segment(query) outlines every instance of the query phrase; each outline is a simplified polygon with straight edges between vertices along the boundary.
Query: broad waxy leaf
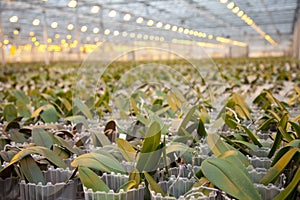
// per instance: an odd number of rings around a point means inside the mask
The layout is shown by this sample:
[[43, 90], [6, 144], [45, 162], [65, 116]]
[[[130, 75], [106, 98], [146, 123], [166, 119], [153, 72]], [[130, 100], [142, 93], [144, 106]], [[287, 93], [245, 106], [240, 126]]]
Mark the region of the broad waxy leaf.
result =
[[136, 184], [135, 180], [129, 180], [129, 181], [125, 183], [118, 188], [116, 192], [118, 193], [120, 190], [124, 190], [126, 192], [135, 186]]
[[241, 126], [248, 135], [254, 144], [260, 146], [258, 147], [262, 147], [262, 145], [259, 141], [257, 137], [252, 133], [253, 132], [249, 130], [246, 126], [243, 125]]
[[201, 166], [202, 171], [206, 178], [219, 188], [225, 192], [238, 199], [252, 200], [255, 199], [259, 200], [261, 198], [258, 192], [255, 188], [249, 177], [249, 175], [245, 173], [246, 169], [239, 169], [238, 165], [234, 165], [226, 160], [221, 158], [211, 158], [204, 160]]
[[34, 143], [38, 146], [42, 146], [47, 148], [50, 149], [53, 144], [53, 139], [52, 141], [53, 135], [53, 134], [48, 132], [43, 129], [39, 128], [33, 128], [32, 133], [32, 138]]
[[178, 133], [179, 134], [183, 134], [182, 129], [185, 129], [188, 123], [191, 119], [193, 115], [197, 108], [197, 106], [193, 106], [188, 112], [185, 117], [182, 121], [180, 126], [178, 130], [179, 130]]
[[109, 153], [102, 150], [97, 150], [97, 152], [94, 152], [83, 154], [76, 158], [71, 164], [72, 167], [84, 166], [86, 167], [107, 172], [124, 173], [125, 173], [125, 171], [121, 164]]
[[110, 189], [109, 188], [97, 174], [87, 167], [83, 166], [79, 166], [78, 169], [79, 174], [80, 178], [81, 181], [84, 186], [88, 189], [92, 189], [94, 192], [99, 191], [109, 192]]
[[136, 154], [136, 152], [134, 148], [129, 144], [129, 142], [123, 139], [119, 138], [117, 141], [117, 144], [122, 155], [128, 162], [133, 162], [135, 158]]
[[47, 148], [46, 147], [38, 146], [31, 146], [33, 147], [29, 147], [17, 153], [11, 160], [8, 166], [12, 165], [21, 160], [25, 157], [31, 154], [37, 154], [43, 156], [52, 163], [57, 166], [61, 168], [66, 168], [66, 164], [53, 152]]
[[3, 112], [4, 118], [6, 121], [10, 121], [14, 119], [18, 116], [18, 112], [14, 105], [10, 104], [8, 104], [4, 106], [4, 108]]
[[222, 140], [220, 136], [216, 134], [208, 134], [207, 138], [207, 142], [210, 147], [210, 148], [216, 156], [218, 156], [224, 153], [229, 150], [235, 150], [234, 148], [223, 141]]
[[93, 116], [90, 110], [85, 103], [78, 99], [74, 99], [74, 106], [78, 108], [78, 110], [84, 114], [88, 119], [92, 119], [93, 117]]
[[135, 168], [133, 170], [129, 175], [129, 180], [134, 180], [135, 182], [135, 186], [133, 186], [137, 188], [139, 185], [141, 181], [141, 179], [139, 171]]
[[162, 189], [160, 187], [156, 182], [151, 176], [152, 175], [150, 175], [145, 171], [143, 171], [143, 175], [144, 174], [147, 181], [151, 187], [151, 190], [155, 191], [156, 194], [160, 193], [164, 198], [166, 196]]
[[295, 154], [300, 152], [299, 149], [295, 148], [292, 148], [281, 157], [276, 163], [276, 164], [271, 167], [266, 175], [261, 179], [260, 183], [264, 184], [265, 185], [269, 184], [271, 182], [275, 181], [276, 179], [288, 164], [294, 156]]
[[[103, 146], [101, 147], [108, 145], [112, 144], [111, 143], [107, 136], [106, 136], [102, 133], [98, 131], [94, 130], [90, 130], [90, 131], [92, 134], [93, 139], [93, 143], [95, 147], [100, 146]], [[100, 145], [99, 144], [100, 142]]]
[[50, 104], [46, 104], [48, 105], [44, 105], [40, 107], [32, 113], [31, 117], [33, 118], [38, 116], [39, 114], [45, 123], [57, 122], [58, 118], [57, 112], [54, 106]]
[[44, 186], [46, 183], [46, 181], [43, 175], [41, 170], [33, 158], [29, 155], [28, 155], [21, 160], [19, 164], [20, 165], [20, 169], [22, 173], [28, 181], [28, 182], [32, 183], [36, 183], [37, 185], [40, 181]]

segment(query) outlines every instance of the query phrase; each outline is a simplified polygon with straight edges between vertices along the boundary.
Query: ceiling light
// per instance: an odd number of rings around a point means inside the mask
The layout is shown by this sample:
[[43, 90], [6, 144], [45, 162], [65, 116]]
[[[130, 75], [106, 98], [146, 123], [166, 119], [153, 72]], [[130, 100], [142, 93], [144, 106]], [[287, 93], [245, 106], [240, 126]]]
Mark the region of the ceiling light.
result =
[[163, 27], [167, 30], [170, 30], [171, 26], [170, 24], [167, 24]]
[[143, 38], [144, 40], [148, 40], [149, 36], [148, 35], [144, 35]]
[[73, 30], [74, 29], [74, 25], [73, 24], [69, 24], [67, 27], [68, 30]]
[[111, 10], [108, 15], [108, 16], [113, 18], [114, 17], [116, 16], [117, 12], [115, 10]]
[[34, 19], [32, 22], [32, 23], [34, 26], [38, 26], [40, 24], [40, 20], [38, 19]]
[[57, 39], [61, 37], [60, 36], [59, 34], [55, 34], [55, 38]]
[[93, 30], [94, 35], [95, 34], [99, 33], [100, 29], [97, 27], [96, 26]]
[[56, 22], [52, 22], [51, 24], [51, 28], [56, 29], [58, 27], [58, 23]]
[[228, 2], [228, 0], [220, 0], [220, 2], [224, 4]]
[[52, 41], [51, 37], [50, 39], [49, 37], [47, 40], [48, 43], [51, 43]]
[[189, 29], [184, 29], [184, 34], [189, 34]]
[[242, 17], [244, 13], [242, 10], [240, 10], [237, 15], [238, 17]]
[[77, 1], [75, 0], [71, 0], [70, 2], [69, 0], [68, 7], [73, 8], [75, 8], [77, 5]]
[[130, 37], [133, 38], [135, 37], [135, 33], [130, 33]]
[[141, 24], [142, 23], [144, 19], [141, 17], [139, 17], [136, 19], [136, 23]]
[[130, 21], [131, 17], [131, 15], [129, 14], [125, 14], [123, 18], [124, 21]]
[[18, 35], [19, 34], [19, 30], [15, 29], [13, 32], [14, 35]]
[[18, 17], [17, 16], [14, 16], [10, 17], [9, 21], [13, 23], [16, 23], [18, 21]]
[[94, 14], [99, 12], [100, 8], [99, 6], [93, 6], [91, 9], [91, 13], [95, 13]]
[[29, 36], [32, 36], [30, 37], [34, 36], [34, 32], [31, 31], [29, 34]]
[[158, 22], [156, 25], [157, 28], [161, 28], [163, 26], [162, 22]]
[[232, 10], [232, 12], [236, 14], [237, 13], [239, 12], [239, 7], [234, 7]]
[[107, 28], [104, 32], [105, 35], [109, 35], [110, 34], [110, 30], [108, 29]]
[[128, 33], [127, 32], [123, 32], [122, 35], [123, 37], [127, 37], [128, 35]]
[[137, 33], [137, 38], [140, 39], [144, 36], [143, 35], [139, 33], [138, 35]]
[[81, 32], [86, 32], [87, 30], [87, 26], [82, 26], [81, 28]]
[[119, 31], [115, 30], [113, 33], [114, 36], [118, 36], [119, 35]]
[[148, 26], [152, 26], [154, 23], [154, 21], [152, 20], [148, 20], [147, 25]]
[[67, 37], [66, 38], [70, 40], [72, 37], [71, 35], [67, 35]]
[[185, 30], [181, 27], [179, 27], [178, 30], [179, 33], [181, 33]]
[[235, 6], [234, 2], [231, 2], [227, 4], [227, 8], [230, 9], [231, 9]]
[[172, 32], [173, 30], [174, 32], [178, 30], [178, 27], [177, 26], [173, 26], [172, 28]]
[[33, 42], [37, 41], [36, 37], [32, 37], [31, 40]]

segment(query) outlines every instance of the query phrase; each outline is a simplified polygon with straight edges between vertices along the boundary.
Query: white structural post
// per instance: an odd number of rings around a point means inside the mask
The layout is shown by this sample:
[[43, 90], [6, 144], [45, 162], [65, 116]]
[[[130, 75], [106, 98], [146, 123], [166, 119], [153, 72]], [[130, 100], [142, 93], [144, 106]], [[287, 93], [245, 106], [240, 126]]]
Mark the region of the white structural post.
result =
[[2, 43], [1, 46], [1, 63], [3, 66], [6, 62], [5, 61], [5, 53], [3, 41], [4, 40], [2, 26], [2, 5], [0, 2], [0, 43]]
[[299, 17], [294, 27], [293, 45], [293, 57], [300, 59], [300, 43], [299, 45], [300, 41], [300, 19]]
[[45, 46], [45, 52], [44, 57], [46, 66], [47, 65], [49, 65], [49, 59], [48, 44], [48, 31], [47, 22], [46, 13], [44, 9], [43, 10], [43, 16], [44, 20], [42, 21], [44, 21], [43, 32], [43, 38]]

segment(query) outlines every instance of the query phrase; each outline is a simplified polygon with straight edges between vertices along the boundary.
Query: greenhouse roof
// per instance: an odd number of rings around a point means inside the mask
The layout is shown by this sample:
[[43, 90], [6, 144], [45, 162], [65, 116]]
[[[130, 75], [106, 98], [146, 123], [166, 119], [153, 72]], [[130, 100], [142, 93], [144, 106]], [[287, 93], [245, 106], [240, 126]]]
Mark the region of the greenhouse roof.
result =
[[[0, 4], [1, 8], [1, 22], [4, 42], [12, 41], [18, 44], [28, 44], [38, 41], [43, 43], [46, 35], [49, 43], [59, 43], [63, 40], [78, 40], [82, 43], [95, 43], [102, 40], [103, 36], [130, 37], [145, 40], [154, 40], [161, 41], [179, 39], [188, 37], [190, 40], [215, 44], [230, 43], [239, 46], [244, 46], [248, 44], [256, 46], [273, 46], [288, 47], [292, 42], [294, 25], [299, 13], [299, 0], [235, 0], [231, 1], [225, 0], [218, 0], [214, 1], [206, 0], [154, 0], [150, 1], [144, 0], [24, 0], [2, 0]], [[156, 33], [153, 36], [151, 30]]]

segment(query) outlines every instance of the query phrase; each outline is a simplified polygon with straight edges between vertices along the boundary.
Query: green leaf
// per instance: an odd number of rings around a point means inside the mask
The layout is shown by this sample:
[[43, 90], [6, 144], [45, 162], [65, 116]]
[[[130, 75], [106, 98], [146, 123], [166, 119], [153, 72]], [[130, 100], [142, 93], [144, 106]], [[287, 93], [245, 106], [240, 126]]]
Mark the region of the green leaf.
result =
[[83, 123], [86, 128], [88, 127], [88, 123], [84, 116], [78, 115], [74, 115], [69, 117], [64, 118], [65, 121], [69, 121], [73, 124]]
[[84, 166], [86, 167], [107, 172], [124, 173], [125, 173], [125, 171], [121, 164], [109, 153], [104, 151], [105, 150], [97, 150], [94, 152], [83, 154], [76, 158], [71, 164], [72, 167]]
[[191, 119], [193, 116], [193, 115], [197, 108], [197, 106], [193, 106], [188, 112], [185, 117], [182, 121], [180, 126], [178, 130], [178, 134], [183, 134], [182, 129], [185, 129], [188, 123]]
[[219, 135], [215, 134], [208, 134], [207, 138], [207, 142], [210, 147], [210, 148], [216, 156], [218, 156], [224, 153], [229, 150], [236, 150], [233, 147], [223, 141]]
[[14, 119], [18, 116], [18, 114], [17, 110], [14, 105], [10, 104], [8, 104], [4, 106], [3, 114], [4, 118], [6, 121], [10, 121]]
[[252, 133], [253, 132], [249, 130], [246, 126], [242, 125], [241, 126], [248, 135], [249, 137], [255, 145], [259, 145], [257, 146], [262, 147], [262, 145], [259, 141], [257, 137]]
[[180, 152], [180, 155], [182, 155], [187, 152], [191, 153], [195, 150], [192, 148], [191, 148], [185, 144], [181, 143], [173, 142], [169, 144], [166, 148], [166, 153], [167, 155], [174, 152]]
[[84, 114], [88, 119], [92, 119], [93, 117], [93, 116], [90, 110], [85, 103], [78, 99], [74, 99], [74, 106], [78, 108], [78, 110]]
[[62, 168], [66, 168], [66, 164], [53, 152], [47, 148], [46, 147], [38, 146], [32, 146], [34, 147], [29, 147], [19, 152], [13, 157], [8, 166], [12, 165], [21, 160], [25, 157], [31, 154], [37, 154], [43, 156], [52, 163], [56, 166]]
[[109, 192], [110, 189], [109, 188], [97, 174], [87, 167], [83, 166], [79, 166], [78, 169], [79, 174], [80, 178], [81, 181], [84, 186], [88, 189], [92, 189], [94, 192], [99, 191]]
[[25, 134], [20, 133], [18, 130], [14, 129], [13, 129], [9, 131], [10, 135], [10, 139], [15, 142], [18, 143], [23, 143], [27, 141], [24, 135]]
[[129, 181], [125, 183], [118, 188], [116, 192], [117, 192], [117, 193], [121, 191], [119, 190], [124, 190], [126, 192], [132, 188], [136, 185], [136, 182], [133, 180], [129, 180]]
[[135, 159], [136, 152], [134, 148], [129, 144], [129, 142], [123, 139], [119, 138], [118, 140], [117, 138], [117, 144], [122, 155], [125, 159], [126, 160], [129, 162], [133, 162]]
[[268, 155], [269, 158], [273, 157], [273, 155], [274, 155], [276, 151], [279, 147], [282, 141], [282, 134], [278, 133], [280, 132], [278, 130], [275, 137], [275, 139], [272, 146], [270, 151]]
[[35, 146], [40, 146], [47, 147], [49, 150], [53, 144], [52, 136], [53, 134], [48, 132], [43, 129], [39, 128], [33, 128], [32, 133], [32, 138], [33, 142], [37, 145]]
[[277, 195], [274, 199], [275, 200], [277, 200], [288, 199], [289, 195], [295, 190], [296, 190], [299, 184], [300, 176], [300, 169], [299, 166], [292, 180], [286, 188]]
[[251, 143], [245, 141], [239, 140], [230, 140], [233, 142], [245, 145], [246, 146], [250, 149], [254, 151], [258, 151], [259, 149], [259, 147]]
[[30, 103], [30, 101], [28, 97], [24, 92], [25, 91], [19, 90], [15, 90], [12, 92], [14, 96], [17, 100], [18, 101], [22, 102], [24, 105], [25, 103], [25, 105]]
[[43, 175], [41, 170], [34, 159], [29, 155], [28, 155], [21, 160], [19, 164], [20, 165], [20, 169], [22, 173], [28, 181], [29, 183], [33, 183], [38, 184], [40, 181], [44, 186], [46, 183], [46, 181]]
[[207, 133], [203, 122], [202, 119], [199, 119], [198, 127], [197, 130], [197, 134], [201, 137], [206, 137], [207, 135]]
[[139, 158], [136, 167], [139, 171], [149, 171], [147, 172], [155, 171], [157, 168], [159, 164], [163, 150], [163, 144], [162, 144], [158, 146], [157, 149], [151, 152], [147, 152], [141, 153], [139, 154]]
[[141, 181], [141, 179], [139, 171], [135, 168], [133, 170], [129, 175], [129, 180], [134, 180], [135, 182], [135, 186], [133, 187], [138, 188], [139, 185]]
[[255, 188], [249, 177], [249, 175], [245, 173], [246, 170], [242, 168], [242, 169], [224, 159], [218, 158], [210, 158], [203, 161], [201, 166], [202, 171], [206, 178], [219, 188], [230, 195], [238, 199], [249, 200], [257, 199], [257, 200], [261, 199], [261, 198], [258, 192]]
[[160, 187], [152, 177], [145, 171], [143, 171], [143, 173], [145, 176], [145, 177], [151, 188], [151, 190], [153, 190], [156, 194], [160, 193], [164, 198], [166, 196], [162, 189]]
[[297, 123], [290, 121], [289, 122], [296, 133], [297, 134], [297, 138], [300, 138], [300, 127]]
[[280, 174], [292, 159], [297, 152], [299, 153], [299, 149], [295, 148], [293, 148], [288, 151], [277, 161], [275, 165], [271, 167], [266, 175], [261, 179], [260, 183], [266, 185], [270, 183], [275, 181]]
[[72, 153], [75, 154], [79, 155], [83, 153], [77, 149], [73, 148], [69, 143], [62, 138], [56, 135], [54, 135], [53, 140], [54, 143], [66, 149]]
[[102, 133], [101, 133], [98, 131], [94, 130], [90, 130], [91, 134], [92, 132], [93, 143], [95, 147], [99, 146], [103, 146], [101, 147], [108, 145], [112, 144], [111, 143], [107, 136]]
[[269, 118], [263, 122], [258, 128], [258, 130], [267, 131], [269, 129], [270, 125], [270, 124], [275, 122], [274, 118]]
[[160, 144], [161, 134], [161, 128], [159, 123], [155, 121], [150, 125], [150, 127], [147, 132], [145, 136], [145, 141], [144, 139], [143, 145], [141, 151], [141, 153], [146, 153], [151, 152], [157, 149], [158, 145]]
[[42, 106], [37, 109], [32, 113], [31, 118], [36, 118], [39, 114], [45, 123], [57, 122], [58, 118], [58, 116], [56, 110], [54, 106], [50, 104], [47, 104]]

